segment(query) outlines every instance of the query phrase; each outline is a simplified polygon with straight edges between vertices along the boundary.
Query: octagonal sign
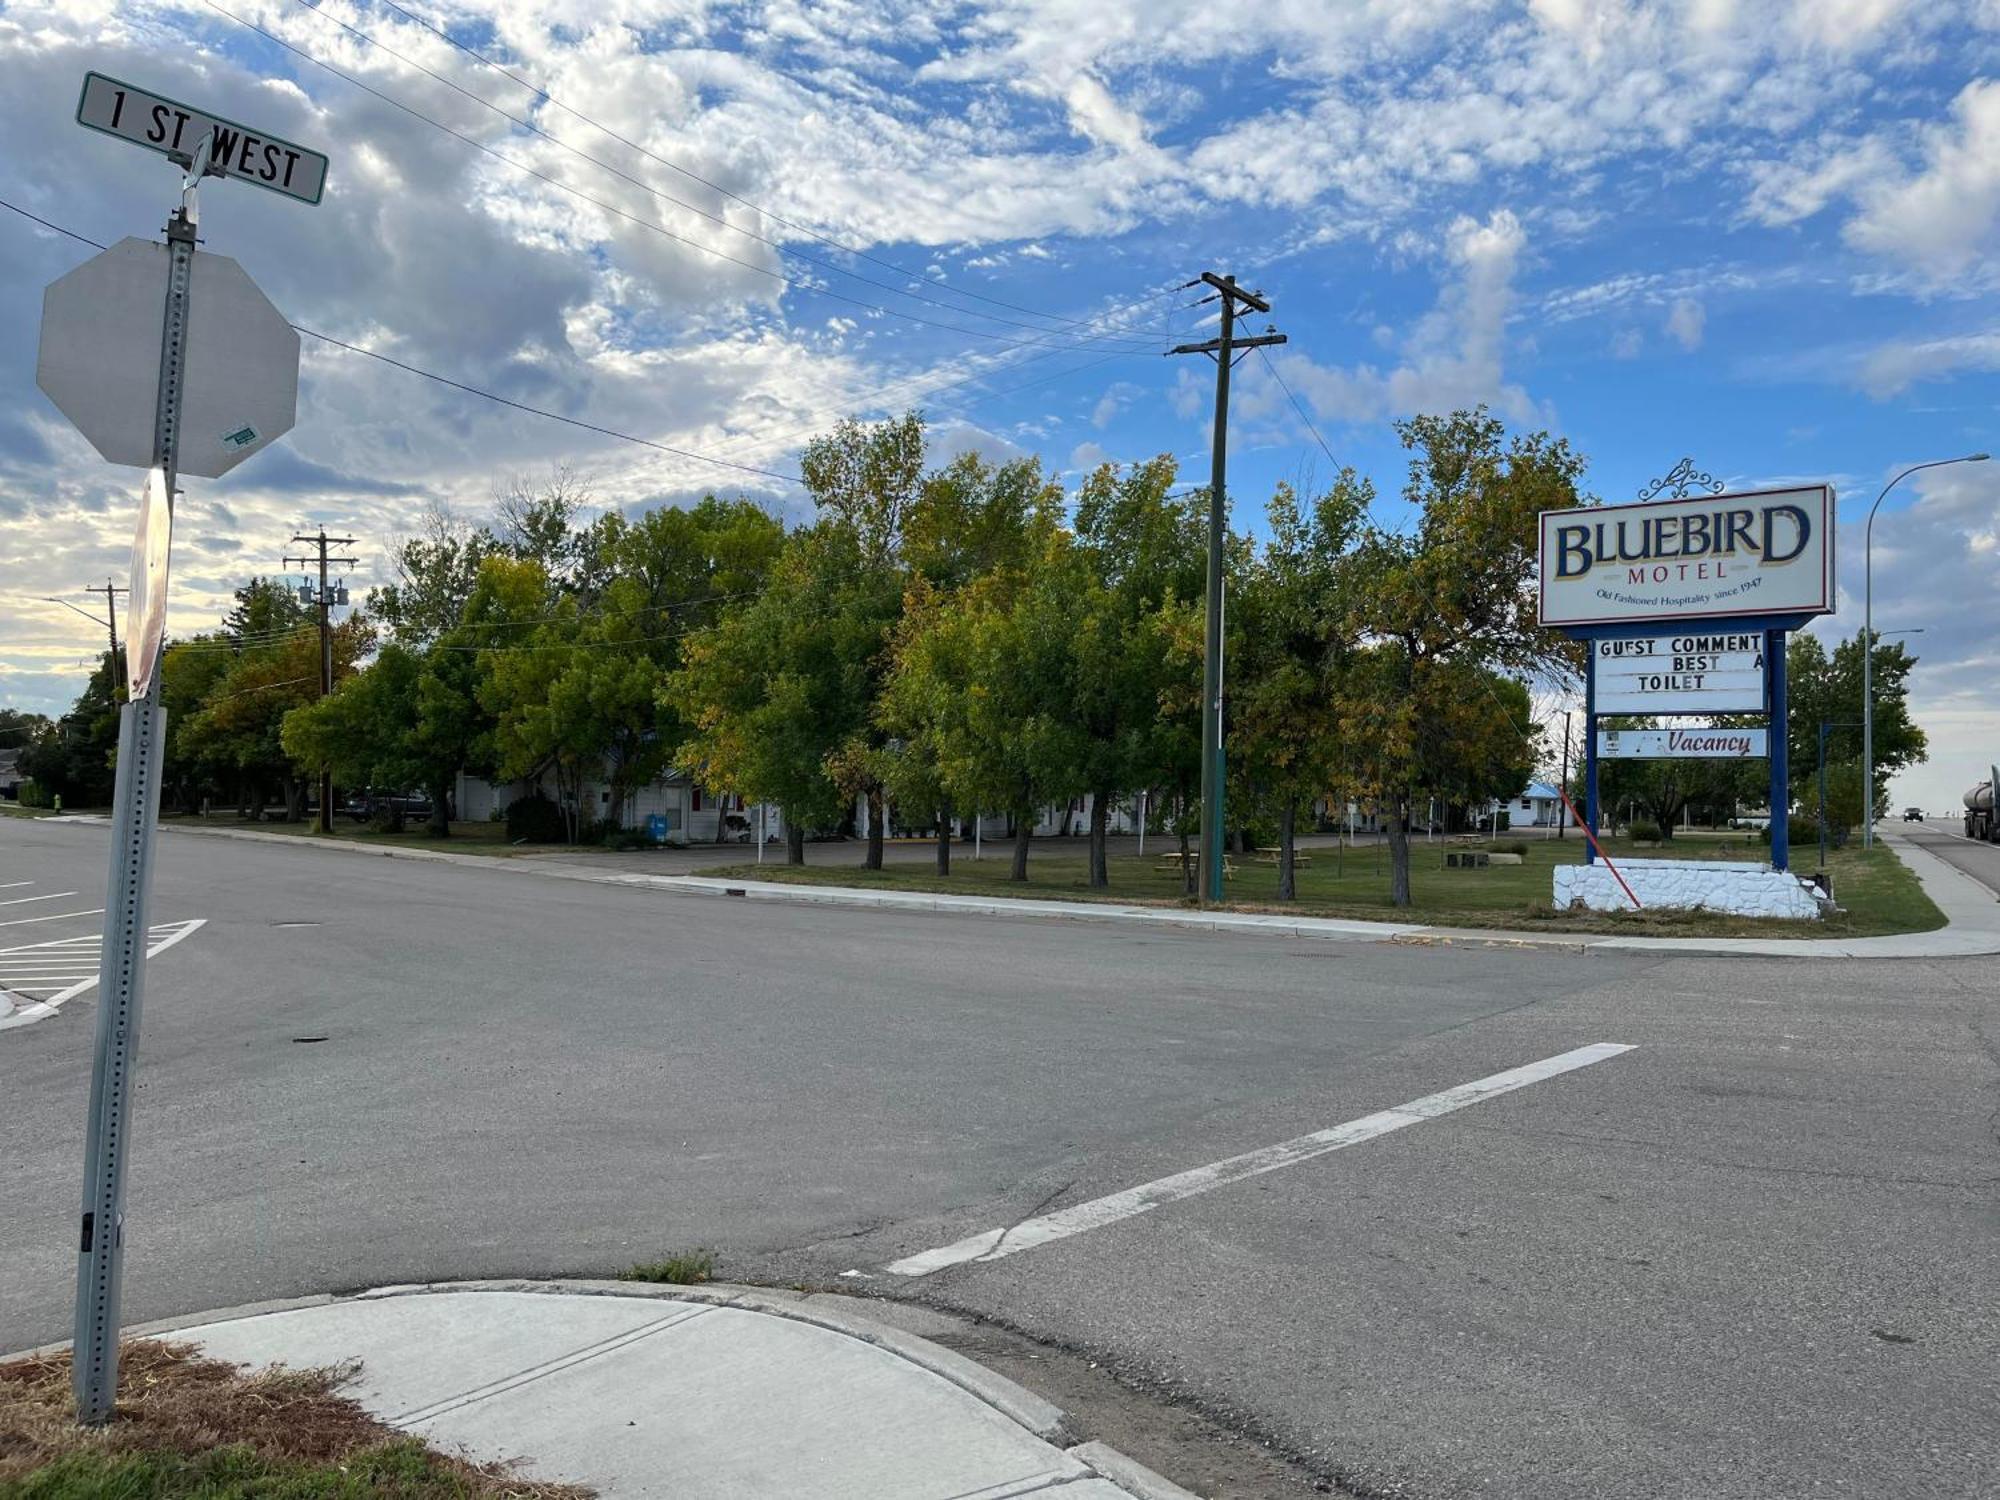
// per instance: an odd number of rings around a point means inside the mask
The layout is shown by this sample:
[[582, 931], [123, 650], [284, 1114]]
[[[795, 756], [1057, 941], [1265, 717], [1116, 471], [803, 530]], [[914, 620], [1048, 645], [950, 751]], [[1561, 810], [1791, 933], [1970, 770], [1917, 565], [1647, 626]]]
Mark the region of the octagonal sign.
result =
[[[164, 244], [128, 237], [49, 285], [45, 291], [36, 382], [106, 460], [145, 469], [153, 465], [162, 333], [170, 253]], [[194, 252], [178, 460], [179, 474], [218, 477], [289, 430], [295, 423], [300, 337], [236, 262], [226, 256]]]

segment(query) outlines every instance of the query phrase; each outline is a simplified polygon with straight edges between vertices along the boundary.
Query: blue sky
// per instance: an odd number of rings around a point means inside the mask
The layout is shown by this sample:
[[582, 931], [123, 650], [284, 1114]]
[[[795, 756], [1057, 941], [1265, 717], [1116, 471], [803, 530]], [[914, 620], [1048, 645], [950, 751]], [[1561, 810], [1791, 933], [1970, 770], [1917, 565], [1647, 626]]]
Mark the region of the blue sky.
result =
[[[675, 447], [783, 474], [815, 427], [916, 402], [933, 413], [941, 446], [1033, 453], [1062, 473], [1172, 451], [1204, 479], [1211, 366], [1158, 351], [1206, 331], [1178, 284], [1209, 268], [1263, 288], [1290, 343], [1272, 360], [1330, 451], [1394, 497], [1403, 476], [1394, 418], [1483, 401], [1514, 424], [1555, 429], [1589, 456], [1592, 491], [1622, 501], [1685, 454], [1731, 484], [1830, 479], [1855, 518], [1901, 464], [1995, 446], [2000, 375], [2000, 4], [1993, 0], [1277, 0], [1229, 14], [1190, 0], [1005, 0], [1002, 4], [794, 3], [340, 3], [202, 0], [184, 4], [0, 4], [0, 197], [100, 240], [156, 233], [172, 187], [162, 162], [71, 123], [81, 73], [95, 67], [328, 151], [327, 203], [307, 209], [234, 183], [206, 188], [203, 229], [298, 322], [467, 382]], [[376, 560], [431, 496], [477, 514], [510, 479], [570, 463], [606, 505], [646, 506], [717, 487], [796, 507], [796, 487], [518, 415], [308, 342], [298, 431], [224, 480], [191, 484], [177, 539], [175, 624], [199, 626], [249, 570], [271, 570], [300, 522], [341, 526]], [[135, 476], [98, 463], [32, 386], [38, 289], [89, 252], [0, 211], [16, 272], [0, 311], [0, 701], [57, 710], [78, 686], [91, 628], [37, 597], [123, 572]], [[2000, 747], [1992, 684], [2000, 664], [2000, 466], [1936, 470], [1892, 497], [1877, 528], [1877, 617], [1883, 628], [1922, 627], [1918, 705], [1938, 751], [1896, 794], [1945, 808]], [[1257, 356], [1241, 366], [1230, 475], [1240, 507], [1332, 462]], [[531, 94], [418, 24], [419, 16], [549, 92]], [[1859, 599], [1860, 538], [1843, 536], [1842, 589]], [[1858, 601], [1822, 628], [1857, 629]]]

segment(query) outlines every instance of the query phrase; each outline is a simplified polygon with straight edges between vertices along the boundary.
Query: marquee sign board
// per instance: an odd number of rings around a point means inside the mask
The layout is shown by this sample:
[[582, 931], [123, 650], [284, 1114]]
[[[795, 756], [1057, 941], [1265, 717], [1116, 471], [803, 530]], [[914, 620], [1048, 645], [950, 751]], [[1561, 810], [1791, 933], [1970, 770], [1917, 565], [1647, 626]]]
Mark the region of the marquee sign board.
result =
[[85, 76], [76, 114], [77, 123], [188, 164], [196, 144], [208, 139], [206, 159], [200, 164], [203, 174], [236, 178], [309, 204], [321, 202], [329, 160], [324, 154], [92, 71]]
[[1699, 728], [1597, 732], [1597, 753], [1603, 757], [1625, 759], [1756, 759], [1768, 756], [1768, 731], [1763, 728], [1732, 729]]
[[1759, 632], [1688, 632], [1675, 635], [1632, 639], [1601, 639], [1592, 644], [1595, 687], [1594, 708], [1597, 715], [1626, 714], [1669, 715], [1766, 712], [1765, 640]]
[[1582, 628], [1640, 623], [1823, 614], [1834, 610], [1835, 498], [1830, 485], [1721, 494], [1635, 504], [1546, 511], [1540, 517], [1540, 620], [1543, 625]]

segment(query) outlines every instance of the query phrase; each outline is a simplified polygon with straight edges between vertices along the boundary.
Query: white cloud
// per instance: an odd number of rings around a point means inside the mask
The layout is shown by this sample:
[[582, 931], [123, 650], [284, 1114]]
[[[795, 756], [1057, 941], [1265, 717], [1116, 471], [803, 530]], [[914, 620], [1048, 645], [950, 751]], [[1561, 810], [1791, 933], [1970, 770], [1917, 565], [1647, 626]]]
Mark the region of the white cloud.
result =
[[1823, 140], [1786, 159], [1753, 163], [1746, 168], [1753, 188], [1744, 212], [1752, 220], [1773, 227], [1794, 224], [1816, 215], [1834, 201], [1852, 196], [1896, 172], [1895, 157], [1884, 140], [1870, 135], [1858, 140]]
[[1967, 85], [1953, 103], [1954, 122], [1927, 132], [1925, 168], [1910, 180], [1863, 191], [1863, 210], [1846, 228], [1847, 237], [1857, 248], [1903, 259], [1942, 281], [1984, 262], [1993, 250], [1996, 219], [2000, 219], [2000, 81], [1980, 80]]
[[1141, 387], [1126, 381], [1116, 381], [1106, 388], [1093, 408], [1091, 419], [1092, 426], [1101, 431], [1109, 425], [1121, 409], [1143, 391]]
[[1913, 0], [1794, 0], [1791, 11], [1792, 23], [1797, 32], [1816, 45], [1833, 50], [1851, 51], [1867, 44], [1893, 19], [1913, 8]]
[[1944, 377], [1966, 370], [2000, 370], [2000, 331], [1992, 330], [1920, 341], [1900, 341], [1879, 346], [1862, 360], [1859, 371], [1859, 382], [1868, 393], [1880, 399], [1898, 394], [1919, 381]]
[[1617, 333], [1611, 342], [1611, 352], [1614, 358], [1621, 360], [1629, 360], [1637, 358], [1643, 349], [1644, 341], [1643, 335], [1638, 328], [1628, 327]]
[[1664, 326], [1667, 333], [1685, 350], [1690, 352], [1699, 348], [1703, 340], [1706, 314], [1702, 304], [1692, 298], [1682, 297], [1673, 302]]
[[1517, 216], [1502, 208], [1483, 222], [1461, 217], [1447, 232], [1447, 255], [1451, 273], [1434, 309], [1418, 322], [1404, 345], [1402, 362], [1386, 371], [1365, 363], [1346, 368], [1320, 366], [1301, 354], [1280, 361], [1286, 377], [1321, 418], [1352, 423], [1415, 413], [1442, 412], [1483, 403], [1517, 421], [1546, 421], [1546, 414], [1520, 385], [1508, 383], [1503, 376], [1506, 320], [1514, 299], [1513, 278], [1527, 239]]
[[1087, 473], [1093, 471], [1105, 462], [1112, 461], [1112, 455], [1096, 443], [1087, 441], [1076, 446], [1069, 456], [1067, 470], [1072, 473]]

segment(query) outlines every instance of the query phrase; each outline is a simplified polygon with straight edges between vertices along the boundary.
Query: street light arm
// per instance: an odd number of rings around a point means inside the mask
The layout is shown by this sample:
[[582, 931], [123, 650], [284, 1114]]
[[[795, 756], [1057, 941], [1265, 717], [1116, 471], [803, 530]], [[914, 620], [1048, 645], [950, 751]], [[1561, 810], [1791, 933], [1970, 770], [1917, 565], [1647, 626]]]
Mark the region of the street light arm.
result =
[[1955, 458], [1922, 462], [1907, 467], [1892, 478], [1883, 488], [1871, 506], [1866, 521], [1864, 547], [1872, 534], [1872, 525], [1875, 514], [1886, 497], [1901, 481], [1916, 472], [1928, 469], [1965, 463], [1987, 461], [1991, 455], [1980, 452]]
[[51, 596], [41, 596], [43, 602], [48, 602], [60, 604], [84, 617], [102, 629], [110, 629], [109, 623], [105, 620], [99, 618], [68, 601]]
[[1922, 470], [1956, 464], [1987, 461], [1990, 455], [1982, 451], [1952, 459], [1929, 461], [1911, 465], [1899, 473], [1885, 485], [1868, 512], [1864, 532], [1864, 622], [1862, 634], [1863, 698], [1863, 757], [1864, 795], [1867, 800], [1863, 828], [1863, 847], [1872, 847], [1874, 814], [1874, 775], [1872, 737], [1873, 705], [1872, 665], [1876, 642], [1872, 626], [1872, 527], [1876, 512], [1889, 492], [1906, 477]]

